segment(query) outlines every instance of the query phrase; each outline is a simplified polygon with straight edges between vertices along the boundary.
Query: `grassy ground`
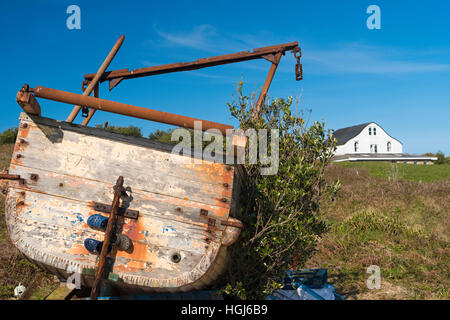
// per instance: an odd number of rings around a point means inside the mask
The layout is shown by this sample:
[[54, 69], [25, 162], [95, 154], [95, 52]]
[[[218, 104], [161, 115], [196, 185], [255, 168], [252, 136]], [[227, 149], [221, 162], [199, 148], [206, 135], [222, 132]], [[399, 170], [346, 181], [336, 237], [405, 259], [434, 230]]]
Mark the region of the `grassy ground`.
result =
[[[321, 266], [329, 268], [330, 281], [346, 299], [449, 299], [450, 277], [449, 267], [450, 263], [450, 221], [449, 217], [450, 201], [450, 166], [446, 165], [399, 165], [404, 175], [399, 178], [389, 164], [358, 163], [344, 164], [332, 164], [326, 171], [329, 180], [341, 179], [342, 188], [335, 201], [327, 200], [322, 203], [323, 218], [329, 223], [330, 231], [320, 242], [317, 253], [309, 260], [307, 267]], [[378, 265], [381, 271], [381, 288], [369, 290], [365, 284], [370, 275], [365, 272], [370, 265]]]
[[[4, 198], [2, 194], [0, 197], [0, 299], [14, 299], [14, 288], [20, 283], [29, 289], [24, 298], [33, 299], [44, 299], [57, 285], [54, 280], [54, 277], [42, 271], [36, 266], [28, 261], [13, 245], [10, 241], [6, 227], [4, 213]], [[9, 167], [13, 145], [0, 145], [0, 171]]]
[[450, 179], [450, 165], [421, 165], [384, 162], [341, 162], [337, 164], [349, 168], [365, 168], [370, 175], [385, 178], [389, 180], [399, 180], [418, 181], [429, 182]]

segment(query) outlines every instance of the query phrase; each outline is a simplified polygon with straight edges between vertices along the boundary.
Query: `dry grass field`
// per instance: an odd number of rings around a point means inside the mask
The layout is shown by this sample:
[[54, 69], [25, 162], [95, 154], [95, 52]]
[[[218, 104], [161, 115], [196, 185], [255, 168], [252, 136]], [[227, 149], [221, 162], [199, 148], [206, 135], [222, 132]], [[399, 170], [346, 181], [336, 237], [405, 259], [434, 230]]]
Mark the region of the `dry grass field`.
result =
[[[327, 168], [327, 178], [331, 180], [340, 179], [342, 187], [336, 199], [323, 201], [321, 209], [323, 217], [329, 224], [330, 230], [320, 242], [317, 253], [308, 263], [308, 267], [318, 266], [329, 268], [330, 281], [346, 299], [448, 299], [450, 286], [450, 218], [450, 179], [446, 178], [450, 173], [450, 165], [434, 165], [428, 166], [408, 165], [408, 176], [404, 179], [398, 177], [399, 169], [391, 168], [392, 164], [386, 162], [387, 174], [376, 174], [372, 167], [380, 168], [381, 164], [333, 164]], [[381, 288], [369, 290], [365, 284], [369, 276], [366, 272], [369, 265], [378, 265], [381, 271]], [[424, 178], [416, 179], [412, 170], [417, 169], [420, 176], [428, 171], [433, 178], [423, 183]]]
[[[4, 213], [4, 197], [2, 194], [0, 197], [0, 299], [14, 299], [14, 288], [20, 283], [30, 290], [21, 298], [28, 299], [44, 299], [57, 285], [54, 280], [53, 276], [41, 271], [38, 267], [28, 261], [10, 242], [6, 227]], [[0, 145], [0, 169], [3, 170], [9, 167], [13, 145]]]

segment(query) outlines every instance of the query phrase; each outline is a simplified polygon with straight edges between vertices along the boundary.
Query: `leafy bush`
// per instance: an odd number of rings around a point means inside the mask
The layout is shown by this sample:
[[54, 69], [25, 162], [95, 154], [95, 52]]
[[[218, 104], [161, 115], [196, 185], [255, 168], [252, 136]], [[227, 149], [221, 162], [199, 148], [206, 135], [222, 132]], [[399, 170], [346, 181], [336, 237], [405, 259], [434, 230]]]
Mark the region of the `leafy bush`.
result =
[[9, 144], [14, 144], [18, 133], [18, 129], [17, 127], [15, 128], [11, 128], [7, 129], [1, 133], [0, 134], [0, 145]]
[[[259, 299], [282, 287], [281, 283], [287, 270], [302, 266], [315, 250], [317, 240], [327, 229], [325, 224], [318, 216], [320, 199], [327, 195], [333, 197], [339, 187], [339, 181], [329, 185], [324, 178], [324, 168], [329, 163], [335, 149], [336, 140], [330, 136], [331, 132], [324, 129], [324, 123], [315, 122], [310, 127], [301, 116], [293, 113], [291, 107], [293, 102], [293, 98], [272, 100], [263, 106], [260, 118], [252, 119], [255, 102], [254, 95], [250, 97], [242, 94], [242, 81], [238, 88], [238, 99], [228, 104], [233, 117], [240, 121], [240, 129], [279, 129], [279, 169], [276, 175], [260, 175], [261, 163], [250, 164], [247, 157], [244, 166], [246, 174], [241, 195], [241, 206], [237, 218], [241, 220], [244, 226], [238, 242], [229, 248], [231, 262], [226, 273], [222, 279], [223, 292], [242, 299]], [[270, 134], [268, 140], [273, 141]]]
[[420, 230], [415, 230], [400, 220], [399, 216], [390, 216], [378, 211], [371, 209], [357, 212], [343, 221], [339, 226], [339, 232], [343, 235], [357, 235], [361, 234], [366, 235], [372, 232], [379, 232], [385, 235], [390, 235], [397, 236], [402, 235], [414, 237], [419, 237], [423, 236], [423, 232]]
[[445, 157], [445, 155], [442, 151], [438, 150], [437, 153], [428, 152], [424, 154], [426, 156], [437, 157], [437, 160], [433, 163], [436, 164], [450, 164], [450, 159], [449, 157]]
[[442, 151], [438, 151], [436, 155], [437, 159], [435, 162], [435, 164], [445, 164], [447, 163], [444, 153]]
[[[113, 132], [125, 135], [136, 137], [141, 137], [143, 136], [140, 128], [139, 128], [135, 126], [131, 125], [127, 127], [123, 126], [109, 126], [105, 128], [107, 130], [111, 132]], [[96, 128], [103, 128], [103, 125], [97, 123]]]
[[157, 130], [149, 134], [149, 139], [152, 140], [160, 142], [167, 143], [176, 144], [176, 142], [171, 140], [171, 136], [173, 131], [173, 129], [170, 129], [166, 131], [162, 130]]

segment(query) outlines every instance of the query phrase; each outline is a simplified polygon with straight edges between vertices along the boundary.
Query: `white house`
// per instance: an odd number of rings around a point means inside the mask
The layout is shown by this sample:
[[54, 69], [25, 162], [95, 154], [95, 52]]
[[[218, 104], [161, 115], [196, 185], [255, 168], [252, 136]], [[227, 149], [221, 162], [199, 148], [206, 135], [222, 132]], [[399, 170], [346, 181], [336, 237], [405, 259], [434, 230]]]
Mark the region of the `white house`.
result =
[[337, 148], [333, 158], [335, 162], [342, 161], [388, 161], [410, 163], [417, 163], [430, 164], [438, 158], [434, 157], [418, 156], [403, 153], [403, 147], [402, 142], [388, 134], [381, 126], [374, 122], [370, 122], [336, 130], [333, 135], [337, 140]]
[[338, 141], [337, 149], [335, 155], [366, 153], [402, 153], [403, 150], [402, 143], [388, 134], [383, 128], [374, 122], [371, 122], [336, 130], [333, 135]]

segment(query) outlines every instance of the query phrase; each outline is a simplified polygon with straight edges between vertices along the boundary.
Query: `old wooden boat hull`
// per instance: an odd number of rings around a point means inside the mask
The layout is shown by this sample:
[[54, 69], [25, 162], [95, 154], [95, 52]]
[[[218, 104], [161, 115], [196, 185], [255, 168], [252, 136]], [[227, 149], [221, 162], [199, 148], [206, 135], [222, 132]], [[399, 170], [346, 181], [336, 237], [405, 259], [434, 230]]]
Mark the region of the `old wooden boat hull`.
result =
[[90, 215], [97, 214], [108, 216], [107, 212], [98, 211], [96, 204], [110, 205], [113, 198], [113, 186], [118, 176], [124, 176], [125, 186], [129, 187], [128, 210], [139, 211], [137, 219], [120, 216], [120, 232], [132, 240], [132, 247], [127, 252], [114, 247], [108, 257], [109, 265], [108, 282], [124, 292], [183, 291], [198, 289], [212, 283], [225, 268], [227, 261], [226, 248], [238, 239], [241, 226], [239, 221], [231, 217], [237, 205], [235, 199], [239, 189], [238, 172], [234, 166], [197, 159], [193, 162], [196, 155], [188, 157], [171, 153], [172, 147], [146, 139], [123, 136], [101, 129], [84, 127], [37, 116], [21, 113], [20, 126], [8, 174], [20, 175], [21, 180], [9, 181], [6, 202], [6, 221], [11, 239], [18, 249], [32, 261], [64, 280], [79, 273], [82, 286], [91, 287], [99, 256], [88, 252], [83, 245], [85, 238], [104, 239], [104, 233], [89, 227], [86, 222]]

